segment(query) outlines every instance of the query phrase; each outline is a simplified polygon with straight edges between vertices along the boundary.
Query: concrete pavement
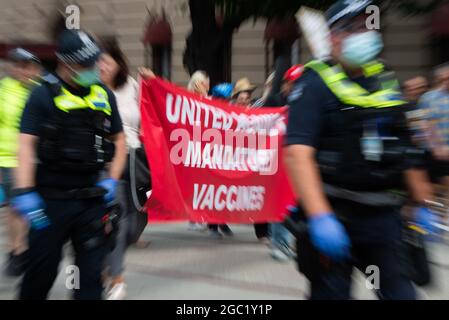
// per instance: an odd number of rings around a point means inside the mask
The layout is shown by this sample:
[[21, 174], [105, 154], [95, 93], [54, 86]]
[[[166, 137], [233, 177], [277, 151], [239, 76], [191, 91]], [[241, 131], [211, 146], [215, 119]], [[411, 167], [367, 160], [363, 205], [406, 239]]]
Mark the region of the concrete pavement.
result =
[[[210, 239], [206, 233], [187, 231], [187, 223], [177, 224], [151, 225], [147, 227], [142, 239], [151, 241], [150, 247], [144, 249], [132, 248], [127, 252], [125, 277], [128, 285], [128, 299], [135, 299], [263, 299], [305, 299], [307, 295], [307, 280], [297, 272], [294, 263], [279, 263], [270, 258], [268, 248], [258, 242], [251, 225], [237, 225], [231, 226], [236, 236], [219, 240]], [[434, 265], [436, 285], [425, 290], [419, 290], [420, 296], [425, 299], [449, 299], [449, 246], [440, 246], [432, 250], [432, 259], [439, 265]], [[61, 271], [50, 296], [51, 299], [69, 299], [69, 293], [65, 286], [65, 266], [70, 265], [71, 259], [66, 252], [66, 257], [61, 265]], [[375, 299], [374, 293], [365, 287], [365, 281], [358, 271], [354, 274], [353, 297], [359, 299]], [[0, 279], [0, 299], [14, 299], [18, 280], [6, 278], [2, 275]], [[6, 238], [3, 219], [4, 215], [0, 215], [0, 263], [3, 264], [6, 256]]]

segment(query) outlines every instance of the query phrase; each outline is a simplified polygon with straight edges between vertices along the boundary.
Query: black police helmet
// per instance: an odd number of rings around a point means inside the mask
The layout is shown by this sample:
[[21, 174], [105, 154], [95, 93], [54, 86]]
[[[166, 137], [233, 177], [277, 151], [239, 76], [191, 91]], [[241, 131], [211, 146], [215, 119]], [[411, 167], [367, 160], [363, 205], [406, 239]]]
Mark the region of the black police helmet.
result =
[[365, 12], [366, 8], [374, 2], [371, 0], [339, 0], [329, 8], [326, 12], [326, 19], [329, 27], [333, 26], [337, 21], [352, 19]]
[[8, 51], [7, 58], [9, 61], [16, 62], [30, 62], [38, 64], [40, 64], [40, 60], [34, 55], [30, 52], [24, 49], [19, 47]]
[[92, 67], [98, 59], [101, 53], [101, 51], [92, 36], [85, 32], [78, 30], [64, 30], [59, 37], [57, 44], [56, 56], [62, 61], [69, 64], [79, 64], [86, 67]]

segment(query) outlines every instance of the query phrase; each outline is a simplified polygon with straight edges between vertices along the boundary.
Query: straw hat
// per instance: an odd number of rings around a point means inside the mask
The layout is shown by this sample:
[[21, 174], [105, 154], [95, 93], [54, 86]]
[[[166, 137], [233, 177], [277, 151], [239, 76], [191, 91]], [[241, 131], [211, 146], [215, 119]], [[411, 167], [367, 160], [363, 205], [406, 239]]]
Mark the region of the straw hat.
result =
[[238, 80], [235, 85], [233, 90], [232, 97], [235, 98], [239, 93], [244, 92], [253, 92], [256, 88], [257, 86], [250, 83], [249, 79], [245, 77]]

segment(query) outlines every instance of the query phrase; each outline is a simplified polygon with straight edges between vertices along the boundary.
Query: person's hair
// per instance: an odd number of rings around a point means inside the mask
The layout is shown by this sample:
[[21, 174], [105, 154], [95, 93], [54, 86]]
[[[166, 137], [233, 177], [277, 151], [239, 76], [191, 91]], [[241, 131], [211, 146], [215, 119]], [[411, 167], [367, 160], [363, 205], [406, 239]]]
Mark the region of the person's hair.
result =
[[117, 41], [114, 39], [103, 39], [101, 42], [101, 48], [103, 52], [111, 56], [115, 61], [119, 67], [118, 71], [113, 80], [114, 89], [117, 89], [125, 85], [128, 80], [129, 72], [129, 67], [128, 62], [124, 54], [120, 48]]
[[433, 69], [433, 77], [434, 81], [438, 81], [444, 72], [448, 72], [449, 70], [449, 62], [446, 62], [437, 66]]
[[427, 80], [426, 76], [421, 75], [417, 75], [412, 77], [404, 81], [404, 85], [405, 87], [409, 86], [411, 82], [418, 80], [423, 80], [427, 85], [428, 81], [428, 78]]
[[188, 83], [187, 88], [190, 91], [197, 92], [198, 84], [201, 82], [205, 82], [209, 81], [209, 77], [205, 71], [202, 71], [198, 70], [200, 71], [195, 71], [192, 75]]

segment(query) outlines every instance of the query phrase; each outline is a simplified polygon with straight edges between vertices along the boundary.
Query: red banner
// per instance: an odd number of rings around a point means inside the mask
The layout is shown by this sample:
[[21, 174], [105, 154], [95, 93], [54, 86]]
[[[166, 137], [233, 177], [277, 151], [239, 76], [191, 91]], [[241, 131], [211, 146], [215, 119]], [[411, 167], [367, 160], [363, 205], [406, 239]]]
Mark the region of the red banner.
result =
[[281, 221], [287, 206], [295, 202], [283, 166], [281, 149], [286, 128], [286, 116], [287, 108], [265, 108], [253, 110], [229, 104], [225, 101], [198, 96], [161, 79], [142, 81], [141, 100], [141, 109], [144, 146], [149, 160], [153, 188], [151, 196], [146, 205], [150, 221], [166, 221], [185, 220], [214, 223], [248, 223]]

